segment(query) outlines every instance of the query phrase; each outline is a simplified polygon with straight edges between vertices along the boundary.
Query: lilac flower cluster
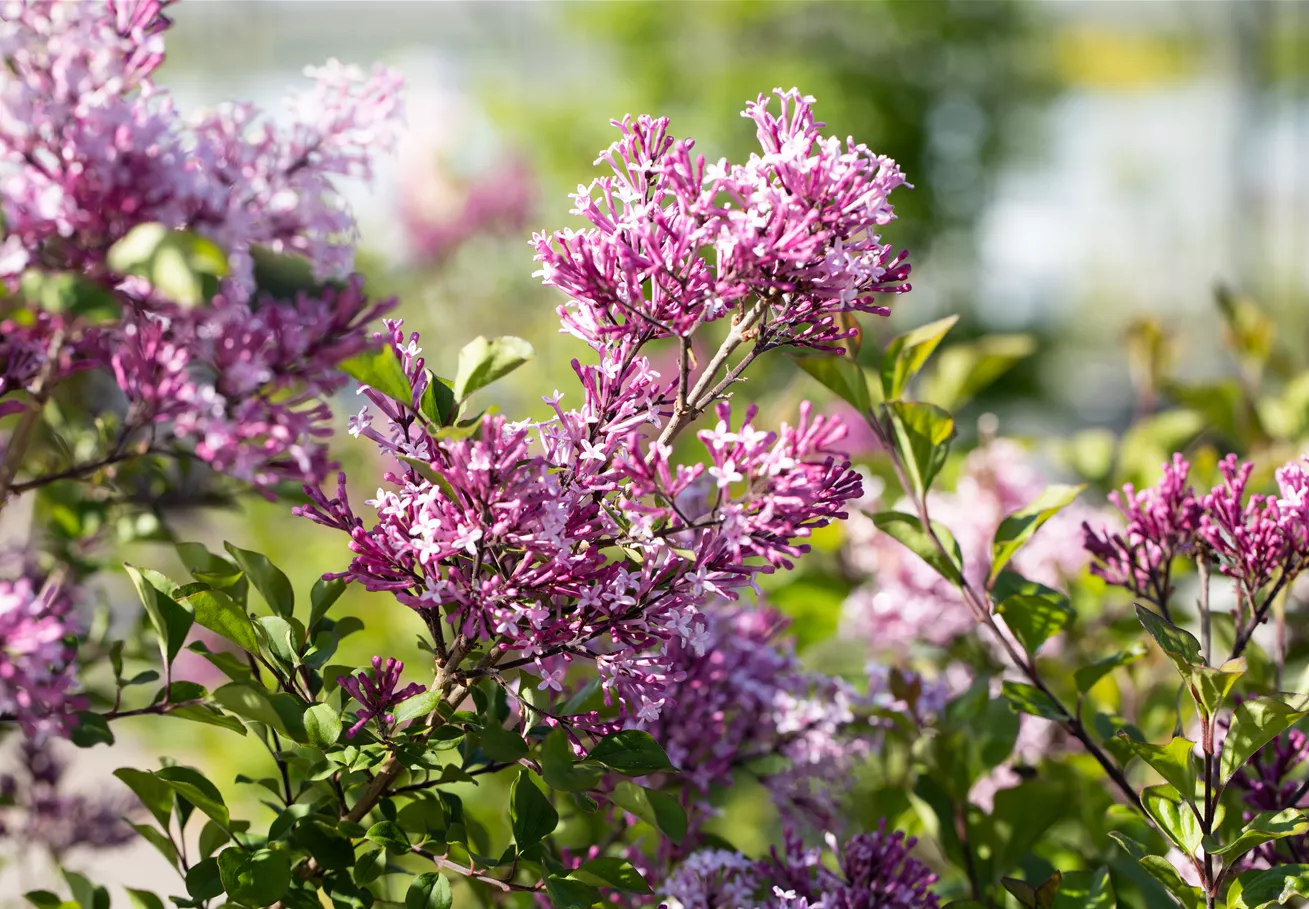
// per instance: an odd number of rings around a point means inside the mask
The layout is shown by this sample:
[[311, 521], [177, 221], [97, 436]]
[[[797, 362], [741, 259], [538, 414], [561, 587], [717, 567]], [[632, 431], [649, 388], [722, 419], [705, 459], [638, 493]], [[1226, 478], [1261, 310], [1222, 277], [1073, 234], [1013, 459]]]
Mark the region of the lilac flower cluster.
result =
[[55, 579], [28, 572], [11, 579], [0, 579], [0, 713], [15, 717], [28, 736], [40, 738], [64, 734], [76, 725], [75, 711], [85, 706], [76, 689], [77, 626], [71, 597], [66, 587]]
[[[1244, 819], [1248, 823], [1257, 813], [1304, 807], [1309, 785], [1296, 774], [1309, 757], [1309, 738], [1300, 730], [1292, 729], [1283, 733], [1257, 752], [1233, 778], [1233, 785], [1241, 791], [1245, 806]], [[1282, 864], [1300, 864], [1309, 859], [1309, 836], [1284, 838], [1260, 845], [1247, 855], [1247, 864], [1271, 867]]]
[[692, 856], [665, 883], [668, 909], [854, 909], [935, 909], [941, 904], [930, 888], [938, 878], [910, 853], [917, 841], [898, 832], [887, 835], [884, 821], [876, 832], [853, 836], [841, 849], [831, 836], [828, 841], [838, 860], [835, 870], [822, 863], [820, 850], [806, 849], [798, 837], [788, 833], [783, 853], [773, 850], [770, 858], [754, 864], [727, 850], [706, 851]]
[[[661, 744], [688, 784], [687, 796], [706, 810], [711, 790], [731, 784], [734, 772], [755, 759], [782, 758], [786, 766], [768, 773], [764, 781], [785, 817], [824, 826], [835, 821], [837, 802], [847, 786], [855, 760], [866, 751], [867, 740], [853, 736], [858, 695], [843, 681], [804, 670], [791, 648], [778, 639], [787, 621], [770, 610], [730, 606], [706, 610], [698, 621], [705, 625], [703, 652], [680, 640], [669, 646], [669, 671], [676, 681], [665, 690], [668, 703], [655, 722], [643, 725]], [[707, 810], [688, 812], [693, 824], [704, 819]]]
[[51, 743], [25, 739], [19, 746], [21, 773], [0, 774], [0, 796], [7, 807], [0, 808], [0, 833], [24, 847], [41, 847], [57, 858], [75, 848], [107, 849], [125, 845], [137, 836], [123, 818], [140, 812], [140, 803], [126, 790], [96, 795], [66, 792], [64, 777], [67, 767], [52, 748]]
[[401, 203], [401, 219], [405, 226], [411, 255], [423, 264], [438, 264], [446, 260], [467, 241], [480, 234], [516, 231], [526, 226], [532, 207], [535, 185], [534, 176], [528, 164], [519, 158], [508, 158], [460, 188], [449, 187], [456, 196], [441, 212], [420, 204], [417, 195], [407, 193]]
[[895, 162], [853, 142], [823, 137], [812, 110], [813, 98], [778, 89], [780, 112], [772, 114], [766, 95], [747, 105], [743, 115], [755, 123], [762, 151], [743, 164], [709, 163], [692, 153], [694, 142], [670, 137], [667, 118], [629, 117], [614, 122], [622, 136], [596, 160], [614, 172], [578, 189], [573, 212], [592, 223], [589, 229], [533, 237], [545, 282], [563, 289], [571, 299], [561, 312], [566, 329], [595, 346], [604, 338], [687, 337], [702, 325], [757, 306], [768, 310], [748, 317], [779, 342], [828, 349], [850, 334], [833, 317], [851, 309], [887, 315], [873, 294], [907, 292], [908, 264], [881, 242], [877, 230], [894, 219], [889, 193], [906, 182]]
[[[0, 90], [0, 202], [8, 232], [0, 251], [0, 276], [12, 289], [30, 277], [75, 273], [113, 296], [122, 319], [106, 324], [35, 309], [28, 321], [5, 322], [0, 342], [0, 415], [25, 408], [13, 394], [56, 382], [74, 370], [99, 369], [112, 374], [130, 406], [113, 460], [145, 447], [171, 454], [184, 447], [220, 471], [263, 487], [285, 478], [318, 481], [329, 467], [321, 438], [330, 431], [324, 399], [344, 383], [334, 364], [362, 350], [369, 340], [363, 325], [391, 305], [369, 303], [357, 281], [327, 287], [285, 303], [255, 293], [254, 256], [258, 250], [303, 256], [320, 282], [349, 274], [357, 235], [353, 217], [335, 187], [337, 177], [370, 178], [373, 157], [393, 146], [400, 109], [398, 74], [380, 67], [368, 75], [335, 62], [309, 71], [314, 87], [290, 99], [295, 122], [278, 128], [250, 104], [229, 104], [194, 118], [183, 117], [152, 75], [163, 59], [164, 1], [118, 0], [108, 3], [8, 3], [0, 26], [0, 52], [8, 71]], [[106, 261], [111, 247], [134, 228], [149, 223], [187, 230], [216, 243], [226, 254], [230, 271], [210, 306], [180, 306], [140, 277], [115, 275]], [[133, 434], [150, 437], [137, 447]]]
[[388, 736], [395, 720], [392, 710], [396, 705], [425, 691], [426, 687], [415, 682], [402, 688], [398, 687], [404, 663], [389, 657], [384, 663], [379, 655], [372, 658], [373, 672], [372, 678], [365, 670], [351, 676], [338, 676], [337, 682], [360, 706], [356, 714], [356, 722], [346, 730], [346, 738], [354, 738], [369, 721], [376, 719], [383, 738]]
[[[872, 579], [851, 593], [843, 609], [850, 630], [867, 639], [878, 652], [901, 651], [914, 641], [941, 646], [971, 631], [976, 621], [956, 587], [887, 534], [879, 532], [868, 517], [858, 512], [847, 525], [849, 541], [845, 554], [851, 566]], [[931, 518], [950, 528], [960, 546], [966, 576], [977, 589], [984, 589], [991, 562], [991, 542], [1003, 518], [1033, 502], [1047, 484], [1028, 453], [1008, 439], [997, 439], [967, 454], [953, 492], [932, 491], [927, 498]], [[1086, 559], [1079, 546], [1080, 525], [1092, 512], [1075, 502], [1048, 521], [1008, 566], [1030, 579], [1053, 586], [1082, 568]], [[862, 510], [875, 512], [884, 506], [872, 495]]]
[[[668, 446], [644, 443], [640, 430], [661, 420], [662, 384], [634, 347], [620, 360], [589, 366], [572, 363], [585, 392], [582, 410], [563, 410], [558, 394], [548, 399], [556, 416], [540, 424], [487, 415], [474, 436], [458, 437], [425, 424], [419, 406], [428, 381], [416, 333], [406, 341], [399, 322], [389, 322], [394, 350], [414, 387], [408, 407], [368, 388], [365, 395], [386, 420], [386, 435], [374, 427], [368, 406], [352, 423], [352, 432], [375, 441], [384, 452], [412, 461], [385, 478], [393, 487], [367, 502], [378, 510], [378, 522], [369, 529], [349, 506], [342, 475], [335, 499], [310, 489], [313, 504], [296, 512], [349, 534], [355, 558], [343, 576], [376, 591], [388, 591], [423, 615], [439, 638], [443, 621], [467, 641], [493, 643], [505, 669], [533, 663], [551, 688], [561, 689], [566, 666], [576, 658], [595, 661], [607, 691], [644, 722], [658, 718], [671, 678], [663, 645], [679, 638], [701, 652], [706, 643], [704, 626], [692, 620], [709, 595], [731, 598], [758, 573], [789, 564], [807, 548], [795, 541], [843, 514], [842, 503], [860, 494], [859, 477], [834, 447], [844, 435], [844, 426], [803, 409], [799, 424], [773, 433], [754, 428], [752, 408], [740, 428], [732, 429], [727, 404], [720, 405], [718, 426], [700, 433], [711, 463], [673, 467]], [[689, 512], [688, 489], [699, 500]]]
[[1303, 461], [1288, 462], [1275, 472], [1278, 495], [1246, 494], [1254, 465], [1229, 454], [1218, 465], [1223, 481], [1204, 496], [1196, 496], [1187, 480], [1190, 464], [1178, 453], [1164, 466], [1162, 479], [1155, 486], [1140, 492], [1129, 486], [1111, 496], [1126, 524], [1122, 530], [1084, 528], [1084, 546], [1094, 559], [1092, 570], [1112, 585], [1120, 586], [1166, 609], [1173, 560], [1180, 555], [1207, 559], [1235, 581], [1243, 603], [1273, 583], [1279, 590], [1296, 578], [1309, 555], [1309, 474]]

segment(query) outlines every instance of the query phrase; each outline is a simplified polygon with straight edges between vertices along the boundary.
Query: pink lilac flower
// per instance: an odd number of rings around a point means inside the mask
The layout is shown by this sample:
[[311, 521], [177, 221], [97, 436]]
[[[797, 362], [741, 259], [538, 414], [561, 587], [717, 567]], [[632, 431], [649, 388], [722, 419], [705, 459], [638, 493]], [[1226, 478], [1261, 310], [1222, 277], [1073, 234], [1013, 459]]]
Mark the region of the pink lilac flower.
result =
[[[1284, 583], [1298, 570], [1302, 554], [1295, 544], [1304, 538], [1304, 527], [1296, 523], [1303, 511], [1297, 509], [1283, 516], [1276, 497], [1256, 494], [1244, 496], [1254, 464], [1248, 462], [1240, 463], [1234, 454], [1226, 457], [1218, 465], [1224, 481], [1204, 497], [1200, 536], [1219, 564], [1221, 572], [1237, 580], [1247, 595], [1252, 596], [1267, 585], [1279, 572]], [[1298, 472], [1299, 465], [1291, 465]]]
[[57, 857], [77, 848], [100, 850], [124, 846], [137, 836], [124, 818], [140, 813], [142, 807], [137, 799], [121, 785], [107, 793], [85, 794], [67, 791], [65, 776], [66, 764], [49, 743], [24, 738], [19, 747], [20, 773], [0, 774], [0, 799], [6, 807], [0, 807], [0, 833], [23, 846], [39, 846]]
[[[319, 482], [329, 468], [323, 439], [330, 431], [326, 400], [345, 380], [334, 367], [369, 344], [364, 324], [392, 305], [370, 303], [356, 278], [282, 301], [255, 294], [253, 256], [258, 249], [302, 256], [320, 282], [348, 276], [358, 231], [336, 185], [339, 178], [371, 179], [374, 159], [394, 146], [401, 112], [399, 75], [380, 66], [368, 74], [335, 62], [306, 71], [314, 85], [291, 99], [293, 120], [278, 127], [251, 105], [229, 105], [191, 119], [178, 113], [168, 92], [153, 83], [153, 72], [163, 58], [164, 3], [138, 0], [118, 3], [9, 3], [0, 22], [0, 51], [9, 71], [0, 88], [0, 200], [8, 235], [0, 249], [0, 277], [16, 287], [21, 276], [74, 272], [113, 298], [124, 314], [117, 322], [94, 324], [32, 305], [30, 321], [5, 321], [0, 339], [0, 416], [24, 406], [6, 396], [30, 386], [44, 371], [52, 382], [80, 369], [111, 373], [129, 401], [122, 440], [148, 432], [156, 451], [195, 455], [217, 470], [264, 488], [284, 479]], [[231, 269], [210, 305], [186, 307], [167, 299], [141, 277], [110, 274], [105, 259], [111, 247], [137, 225], [153, 222], [198, 233], [222, 246]]]
[[10, 579], [0, 579], [0, 713], [17, 719], [26, 735], [39, 738], [65, 734], [76, 725], [75, 711], [84, 707], [84, 701], [77, 693], [76, 641], [77, 627], [70, 593], [62, 584], [33, 573], [25, 573]]
[[406, 193], [401, 204], [401, 217], [406, 229], [411, 255], [423, 264], [440, 264], [471, 239], [482, 234], [515, 232], [525, 226], [532, 207], [535, 184], [534, 176], [526, 161], [516, 157], [504, 160], [462, 186], [450, 187], [453, 197], [439, 212], [431, 206], [421, 206], [417, 195]]
[[743, 115], [755, 123], [762, 150], [743, 164], [709, 163], [692, 153], [694, 142], [670, 137], [667, 118], [629, 117], [613, 122], [622, 135], [596, 160], [614, 172], [578, 189], [573, 212], [590, 222], [590, 228], [535, 235], [534, 242], [545, 283], [562, 289], [571, 299], [561, 310], [566, 330], [596, 346], [604, 337], [687, 337], [699, 326], [758, 303], [768, 311], [759, 330], [775, 343], [832, 349], [850, 333], [836, 324], [835, 313], [857, 310], [887, 315], [874, 294], [907, 292], [908, 264], [881, 242], [877, 231], [894, 218], [889, 193], [905, 182], [895, 162], [854, 143], [823, 137], [808, 96], [777, 90], [781, 110], [774, 116], [764, 95], [748, 105]]
[[338, 676], [337, 682], [360, 706], [356, 712], [356, 722], [346, 730], [346, 738], [353, 738], [371, 720], [376, 719], [383, 738], [387, 736], [395, 722], [395, 717], [391, 712], [396, 705], [425, 691], [426, 687], [415, 682], [402, 688], [398, 688], [404, 663], [389, 657], [384, 665], [381, 656], [373, 656], [372, 663], [374, 672], [371, 678], [365, 670], [350, 676]]
[[572, 363], [583, 387], [582, 409], [565, 411], [554, 397], [555, 417], [538, 424], [485, 416], [477, 433], [464, 439], [433, 431], [419, 414], [427, 379], [416, 334], [406, 342], [399, 322], [390, 322], [393, 349], [413, 384], [413, 400], [402, 404], [366, 388], [369, 403], [386, 419], [385, 435], [368, 413], [354, 421], [354, 429], [389, 453], [424, 463], [440, 482], [409, 463], [384, 478], [388, 486], [367, 502], [378, 511], [371, 528], [351, 510], [342, 478], [336, 498], [310, 489], [311, 504], [297, 513], [350, 534], [354, 561], [341, 576], [393, 595], [422, 614], [435, 634], [444, 638], [443, 625], [472, 641], [490, 641], [505, 659], [500, 668], [534, 665], [542, 677], [579, 658], [596, 663], [610, 704], [615, 696], [632, 717], [657, 718], [671, 677], [664, 648], [679, 638], [698, 648], [695, 614], [710, 595], [731, 599], [759, 573], [787, 566], [808, 548], [801, 541], [827, 522], [844, 517], [843, 504], [860, 493], [859, 478], [836, 448], [845, 427], [802, 408], [800, 423], [770, 433], [753, 427], [754, 410], [734, 429], [727, 404], [719, 406], [717, 427], [699, 433], [712, 467], [740, 474], [741, 480], [714, 488], [695, 517], [682, 510], [678, 499], [709, 471], [704, 463], [673, 466], [669, 447], [647, 442], [641, 432], [660, 420], [668, 388], [633, 347], [620, 346], [596, 367]]
[[[976, 621], [956, 587], [890, 536], [877, 530], [870, 518], [858, 512], [847, 525], [849, 540], [845, 553], [851, 567], [871, 579], [851, 593], [844, 606], [844, 618], [852, 632], [866, 638], [877, 652], [900, 652], [916, 641], [940, 647], [971, 631]], [[998, 438], [966, 456], [954, 492], [929, 492], [928, 507], [931, 518], [949, 528], [960, 545], [966, 575], [977, 590], [984, 589], [991, 562], [991, 542], [1004, 517], [1030, 504], [1045, 489], [1045, 480], [1023, 448], [1013, 441]], [[1075, 502], [1048, 521], [1007, 567], [1032, 580], [1055, 587], [1082, 568], [1087, 560], [1080, 546], [1080, 525], [1091, 511]], [[876, 511], [886, 507], [875, 500], [862, 503], [862, 511]]]
[[1203, 508], [1187, 481], [1190, 465], [1180, 453], [1163, 465], [1162, 479], [1154, 486], [1139, 491], [1129, 484], [1109, 495], [1109, 499], [1118, 509], [1125, 523], [1122, 530], [1093, 529], [1089, 523], [1084, 525], [1084, 546], [1093, 558], [1092, 571], [1112, 585], [1122, 586], [1166, 610], [1171, 591], [1171, 568], [1175, 557], [1192, 553], [1197, 545]]

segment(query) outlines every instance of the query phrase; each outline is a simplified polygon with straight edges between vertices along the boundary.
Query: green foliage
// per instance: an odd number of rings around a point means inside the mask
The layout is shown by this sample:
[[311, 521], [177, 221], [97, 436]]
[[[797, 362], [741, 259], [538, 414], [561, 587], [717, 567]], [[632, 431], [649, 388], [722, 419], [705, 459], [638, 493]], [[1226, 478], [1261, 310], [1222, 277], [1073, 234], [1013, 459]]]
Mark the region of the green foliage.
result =
[[227, 260], [221, 248], [211, 240], [193, 233], [171, 229], [160, 223], [138, 224], [111, 247], [105, 261], [111, 270], [123, 275], [138, 275], [145, 278], [166, 297], [186, 306], [195, 306], [205, 301], [216, 289], [216, 280], [228, 274]]
[[535, 354], [531, 345], [523, 339], [515, 337], [501, 337], [490, 340], [479, 336], [461, 349], [456, 374], [452, 388], [453, 399], [461, 403], [471, 394], [508, 374], [533, 358]]

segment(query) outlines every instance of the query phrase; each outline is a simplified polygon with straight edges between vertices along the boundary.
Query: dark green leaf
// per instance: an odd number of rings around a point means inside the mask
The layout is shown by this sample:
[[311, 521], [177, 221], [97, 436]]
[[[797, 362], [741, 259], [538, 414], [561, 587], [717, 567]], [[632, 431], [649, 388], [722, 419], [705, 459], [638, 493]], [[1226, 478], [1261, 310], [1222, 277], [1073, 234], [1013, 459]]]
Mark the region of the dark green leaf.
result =
[[601, 776], [600, 768], [575, 764], [574, 754], [566, 731], [560, 727], [554, 727], [546, 737], [541, 747], [541, 758], [542, 778], [551, 789], [574, 792], [587, 790], [597, 785]]
[[308, 629], [314, 629], [332, 606], [344, 592], [346, 588], [345, 580], [339, 579], [327, 580], [320, 578], [314, 585], [311, 591], [311, 609]]
[[224, 885], [221, 875], [219, 864], [217, 858], [209, 858], [195, 864], [185, 873], [185, 884], [188, 892], [194, 899], [207, 900], [219, 896], [224, 892]]
[[1200, 643], [1194, 636], [1170, 623], [1161, 616], [1138, 604], [1135, 609], [1142, 624], [1178, 668], [1184, 678], [1188, 677], [1192, 668], [1204, 665], [1204, 659]]
[[1079, 693], [1085, 694], [1101, 679], [1117, 668], [1138, 661], [1147, 651], [1145, 644], [1137, 643], [1124, 650], [1090, 664], [1077, 670], [1073, 676]]
[[644, 788], [628, 781], [620, 781], [607, 796], [611, 801], [662, 832], [676, 844], [680, 844], [686, 835], [687, 821], [685, 811], [675, 797], [661, 791]]
[[231, 898], [239, 902], [258, 907], [268, 906], [281, 898], [290, 887], [291, 879], [290, 866], [285, 856], [279, 852], [265, 849], [249, 852], [233, 847], [218, 854], [217, 861], [223, 888]]
[[395, 854], [404, 854], [410, 852], [410, 844], [409, 839], [403, 828], [397, 823], [393, 821], [382, 821], [373, 825], [366, 833], [366, 838], [370, 841], [387, 849]]
[[629, 776], [640, 776], [655, 772], [674, 769], [663, 749], [649, 733], [639, 730], [623, 730], [604, 737], [588, 754], [588, 759], [604, 764], [612, 769]]
[[1072, 871], [1063, 873], [1063, 879], [1053, 905], [1053, 909], [1115, 909], [1116, 899], [1107, 868], [1102, 867], [1094, 871]]
[[862, 415], [869, 415], [872, 404], [864, 371], [857, 363], [844, 356], [808, 355], [793, 358], [801, 368], [827, 388], [849, 403]]
[[360, 885], [366, 885], [373, 882], [385, 872], [387, 861], [387, 854], [385, 849], [377, 849], [364, 852], [358, 858], [354, 866], [353, 875], [355, 882]]
[[481, 748], [486, 757], [493, 761], [513, 763], [528, 753], [528, 748], [522, 737], [515, 731], [493, 723], [480, 731]]
[[83, 711], [77, 713], [77, 725], [70, 734], [70, 741], [78, 747], [87, 748], [100, 744], [112, 745], [115, 739], [108, 722], [103, 715]]
[[173, 805], [173, 791], [171, 787], [151, 773], [133, 768], [119, 768], [113, 772], [137, 797], [160, 825], [164, 827], [168, 827]]
[[453, 382], [435, 375], [430, 369], [424, 369], [428, 382], [420, 399], [419, 412], [430, 421], [441, 426], [451, 425], [456, 419], [458, 411], [457, 401], [453, 392]]
[[585, 862], [567, 876], [597, 886], [611, 886], [626, 892], [648, 894], [653, 892], [640, 872], [626, 860], [616, 857], [601, 857]]
[[426, 872], [416, 877], [410, 884], [405, 896], [405, 909], [452, 909], [452, 892], [449, 882], [437, 872]]
[[198, 809], [227, 829], [231, 829], [229, 812], [219, 791], [210, 781], [193, 768], [181, 766], [164, 767], [154, 775]]
[[158, 637], [162, 658], [165, 665], [170, 666], [185, 642], [193, 621], [191, 607], [180, 604], [154, 586], [142, 571], [125, 562], [125, 568], [135, 586]]
[[164, 905], [161, 899], [155, 894], [151, 892], [137, 889], [125, 888], [134, 909], [164, 909]]
[[285, 574], [270, 562], [267, 557], [259, 553], [242, 549], [226, 541], [223, 545], [231, 555], [274, 613], [283, 618], [290, 618], [294, 610], [294, 592], [290, 583]]
[[559, 821], [558, 813], [548, 799], [534, 784], [530, 773], [525, 768], [521, 768], [510, 789], [510, 815], [515, 841], [520, 850], [532, 846], [554, 831]]
[[506, 375], [534, 357], [533, 347], [523, 339], [509, 336], [489, 340], [479, 336], [460, 350], [457, 370], [452, 392], [455, 399], [461, 403], [472, 393]]
[[588, 909], [603, 898], [600, 891], [595, 887], [585, 883], [556, 875], [548, 875], [545, 881], [547, 894], [554, 909]]

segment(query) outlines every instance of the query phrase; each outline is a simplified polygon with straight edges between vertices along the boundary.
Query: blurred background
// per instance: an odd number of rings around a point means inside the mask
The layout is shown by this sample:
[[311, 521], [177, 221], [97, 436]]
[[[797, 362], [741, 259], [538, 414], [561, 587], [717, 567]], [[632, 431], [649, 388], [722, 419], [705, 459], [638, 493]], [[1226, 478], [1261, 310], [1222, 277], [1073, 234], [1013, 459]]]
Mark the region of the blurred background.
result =
[[[408, 81], [408, 139], [373, 187], [350, 187], [363, 235], [359, 265], [376, 295], [396, 294], [407, 326], [423, 332], [430, 366], [448, 375], [459, 347], [477, 335], [518, 334], [535, 344], [539, 357], [496, 388], [493, 402], [512, 414], [540, 413], [540, 395], [574, 387], [568, 360], [586, 350], [557, 331], [558, 294], [534, 279], [530, 232], [577, 225], [566, 194], [592, 178], [595, 153], [612, 141], [608, 121], [628, 113], [667, 114], [675, 136], [694, 136], [707, 158], [743, 158], [756, 145], [752, 129], [738, 115], [746, 100], [781, 85], [812, 93], [829, 130], [896, 158], [915, 187], [893, 198], [900, 216], [884, 237], [911, 252], [914, 291], [895, 301], [891, 320], [864, 319], [870, 342], [953, 312], [963, 316], [952, 341], [991, 336], [1031, 353], [958, 414], [965, 437], [982, 413], [997, 414], [1001, 433], [1058, 439], [1091, 429], [1122, 431], [1142, 409], [1142, 376], [1166, 353], [1176, 376], [1211, 381], [1237, 371], [1222, 349], [1214, 286], [1223, 283], [1256, 301], [1275, 318], [1279, 345], [1301, 354], [1309, 331], [1309, 5], [1295, 2], [992, 2], [988, 0], [875, 2], [515, 3], [257, 2], [179, 4], [161, 79], [185, 111], [240, 98], [277, 112], [285, 93], [304, 84], [301, 69], [331, 57], [366, 66], [377, 60], [402, 70]], [[217, 547], [223, 538], [266, 553], [304, 590], [321, 572], [344, 567], [342, 538], [255, 498], [240, 511], [194, 516], [193, 537]], [[350, 591], [345, 608], [369, 616], [370, 630], [342, 647], [346, 662], [385, 652], [415, 658], [418, 622], [393, 603]], [[787, 418], [801, 396], [823, 397], [819, 387], [783, 361], [758, 377], [751, 393], [774, 398], [773, 421]], [[223, 733], [200, 737], [188, 723], [184, 743], [140, 740], [145, 756], [223, 749], [235, 766], [255, 753]], [[96, 880], [135, 879], [157, 858], [144, 844], [86, 859]], [[381, 472], [364, 446], [341, 431], [336, 444], [358, 500], [373, 492]], [[126, 556], [139, 564], [182, 573], [170, 548], [140, 545]], [[358, 406], [350, 392], [340, 400], [341, 424]], [[134, 602], [127, 588], [103, 592], [107, 601]]]

